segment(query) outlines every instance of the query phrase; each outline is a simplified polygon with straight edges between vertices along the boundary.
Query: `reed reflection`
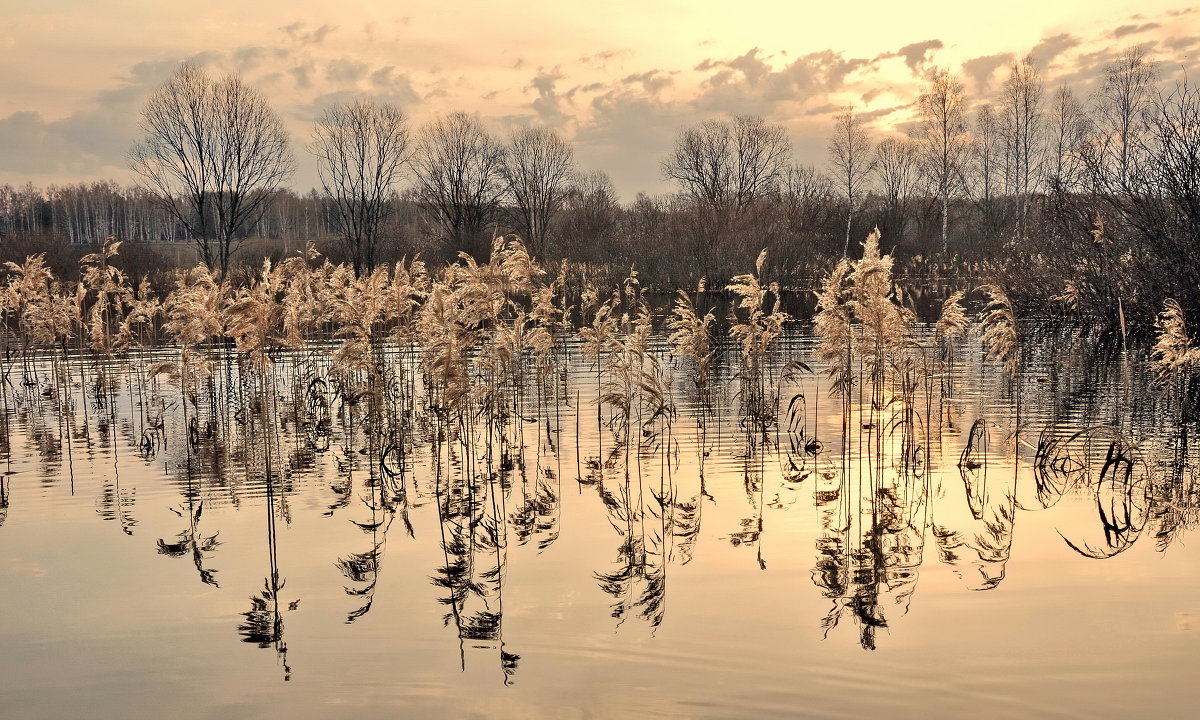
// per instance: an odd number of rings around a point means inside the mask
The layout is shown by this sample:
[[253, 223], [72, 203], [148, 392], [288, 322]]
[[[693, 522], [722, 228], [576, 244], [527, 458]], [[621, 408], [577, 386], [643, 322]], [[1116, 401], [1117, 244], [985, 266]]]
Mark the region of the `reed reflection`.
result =
[[[246, 355], [256, 372], [245, 378], [239, 387], [238, 402], [233, 418], [231, 445], [235, 446], [234, 461], [240, 460], [248, 483], [261, 484], [264, 495], [267, 561], [267, 571], [261, 592], [250, 596], [251, 605], [237, 629], [244, 642], [274, 650], [282, 667], [284, 681], [291, 680], [293, 668], [289, 665], [283, 613], [298, 610], [300, 599], [284, 600], [280, 595], [286, 583], [280, 571], [278, 521], [290, 524], [292, 518], [286, 497], [294, 488], [286, 468], [282, 466], [280, 449], [283, 445], [277, 431], [280, 426], [275, 362], [265, 355], [263, 338], [253, 336], [264, 331], [248, 320], [246, 333], [250, 337], [238, 336], [239, 345], [247, 345]], [[256, 315], [250, 302], [246, 312], [252, 319]], [[249, 290], [252, 299], [256, 287]]]
[[[920, 326], [873, 235], [857, 261], [844, 261], [824, 280], [813, 332], [786, 332], [780, 290], [765, 274], [764, 257], [725, 289], [733, 297], [728, 340], [719, 338], [715, 295], [703, 287], [677, 294], [664, 312], [632, 272], [614, 292], [563, 271], [552, 279], [511, 239], [500, 238], [491, 262], [464, 261], [435, 278], [417, 261], [362, 276], [303, 256], [265, 267], [237, 290], [199, 269], [182, 273], [160, 312], [143, 292], [109, 291], [96, 322], [64, 329], [34, 313], [27, 321], [18, 361], [5, 363], [0, 526], [9, 518], [13, 478], [32, 471], [49, 487], [91, 477], [97, 515], [131, 535], [155, 509], [178, 518], [153, 536], [152, 552], [189, 561], [201, 583], [221, 592], [250, 592], [249, 608], [234, 619], [242, 641], [272, 649], [291, 678], [284, 619], [300, 605], [284, 581], [294, 513], [308, 510], [350, 532], [318, 550], [328, 555], [321, 581], [335, 588], [340, 623], [365, 623], [393, 587], [380, 578], [407, 570], [387, 557], [408, 541], [434, 547], [441, 560], [418, 571], [437, 587], [445, 627], [463, 668], [477, 662], [512, 683], [521, 660], [504, 608], [513, 568], [577, 540], [581, 512], [602, 523], [608, 563], [579, 571], [619, 627], [633, 617], [653, 631], [669, 621], [670, 592], [679, 567], [737, 548], [736, 561], [754, 572], [777, 572], [799, 553], [826, 608], [814, 623], [831, 639], [851, 625], [858, 644], [873, 650], [914, 601], [921, 578], [937, 560], [958, 572], [970, 590], [992, 590], [1007, 581], [1018, 522], [1025, 513], [1052, 511], [1065, 545], [1090, 559], [1106, 559], [1149, 541], [1165, 552], [1199, 519], [1185, 379], [1150, 388], [1129, 357], [1100, 358], [1087, 338], [1043, 337], [1020, 325], [998, 287], [977, 294], [983, 312], [971, 316], [964, 293], [948, 294], [936, 325]], [[239, 558], [261, 556], [253, 588], [228, 588]], [[233, 514], [254, 518], [256, 540], [233, 548]], [[165, 503], [155, 483], [164, 476], [171, 494]], [[39, 279], [28, 292], [55, 295]], [[35, 262], [15, 282], [38, 275]]]

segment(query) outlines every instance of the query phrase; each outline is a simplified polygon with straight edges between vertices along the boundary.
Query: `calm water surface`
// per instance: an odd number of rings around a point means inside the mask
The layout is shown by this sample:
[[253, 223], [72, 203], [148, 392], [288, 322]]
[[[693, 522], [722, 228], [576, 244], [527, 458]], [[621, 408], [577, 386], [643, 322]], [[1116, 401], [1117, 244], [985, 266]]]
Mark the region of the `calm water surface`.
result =
[[782, 371], [791, 357], [811, 362], [812, 338], [796, 330], [771, 362], [780, 393], [768, 418], [746, 415], [733, 349], [722, 355], [710, 399], [700, 403], [686, 367], [662, 363], [672, 377], [674, 416], [635, 426], [628, 446], [609, 411], [597, 413], [597, 371], [568, 343], [563, 370], [541, 377], [530, 367], [509, 413], [490, 421], [480, 405], [465, 422], [427, 412], [409, 354], [393, 349], [387, 359], [400, 378], [382, 395], [341, 385], [324, 352], [278, 356], [269, 377], [240, 374], [235, 357], [217, 355], [211, 378], [187, 401], [170, 378], [144, 379], [150, 356], [108, 364], [47, 359], [11, 369], [0, 458], [0, 716], [13, 718], [444, 717], [558, 718], [657, 717], [1193, 717], [1200, 695], [1200, 553], [1194, 445], [1176, 397], [1153, 386], [1142, 356], [1096, 351], [1094, 341], [1068, 332], [1042, 333], [1027, 343], [1016, 388], [969, 346], [950, 369], [904, 401], [876, 402], [856, 390], [847, 412], [820, 372]]

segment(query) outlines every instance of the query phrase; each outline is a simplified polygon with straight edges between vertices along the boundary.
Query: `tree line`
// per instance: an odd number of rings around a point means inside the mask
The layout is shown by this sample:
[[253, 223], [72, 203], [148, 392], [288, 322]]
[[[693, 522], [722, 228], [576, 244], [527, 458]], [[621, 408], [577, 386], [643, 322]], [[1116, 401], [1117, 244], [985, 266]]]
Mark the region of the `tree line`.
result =
[[94, 243], [107, 234], [134, 240], [191, 240], [203, 262], [224, 275], [235, 265], [238, 247], [252, 237], [315, 241], [360, 272], [408, 254], [443, 260], [462, 252], [483, 260], [495, 234], [517, 233], [537, 256], [617, 269], [635, 264], [647, 281], [676, 286], [732, 276], [742, 259], [768, 247], [773, 276], [795, 285], [817, 277], [835, 259], [855, 253], [858, 240], [877, 225], [904, 272], [930, 276], [971, 274], [1007, 284], [1021, 306], [1085, 314], [1115, 322], [1130, 314], [1153, 317], [1163, 298], [1196, 295], [1200, 274], [1191, 261], [1200, 247], [1200, 93], [1185, 77], [1170, 83], [1144, 48], [1130, 48], [1106, 66], [1096, 91], [1083, 98], [1067, 86], [1051, 87], [1031, 60], [1015, 61], [995, 98], [972, 102], [960, 78], [946, 69], [931, 70], [915, 106], [915, 122], [885, 136], [873, 136], [856, 107], [847, 107], [836, 116], [825, 166], [796, 163], [785, 128], [756, 116], [717, 117], [679, 131], [660, 168], [677, 192], [621, 203], [606, 173], [579, 168], [570, 142], [549, 127], [517, 127], [500, 137], [476, 115], [452, 111], [414, 130], [399, 107], [365, 99], [330, 106], [315, 123], [304, 149], [316, 159], [321, 188], [302, 196], [287, 188], [297, 160], [290, 139], [266, 98], [235, 75], [218, 77], [186, 64], [152, 95], [142, 112], [142, 139], [128, 155], [139, 182], [134, 188], [107, 183], [50, 188], [0, 188], [0, 233], [56, 233], [72, 242]]
[[[28, 183], [24, 186], [0, 185], [0, 232], [7, 236], [27, 234], [53, 235], [72, 245], [99, 245], [107, 236], [116, 236], [132, 242], [191, 242], [187, 229], [163, 208], [157, 196], [136, 184], [123, 185], [110, 180], [41, 187]], [[322, 216], [322, 196], [315, 190], [301, 196], [289, 189], [282, 189], [273, 194], [270, 205], [245, 232], [245, 236], [275, 239], [290, 237], [306, 240], [326, 236], [333, 230]]]

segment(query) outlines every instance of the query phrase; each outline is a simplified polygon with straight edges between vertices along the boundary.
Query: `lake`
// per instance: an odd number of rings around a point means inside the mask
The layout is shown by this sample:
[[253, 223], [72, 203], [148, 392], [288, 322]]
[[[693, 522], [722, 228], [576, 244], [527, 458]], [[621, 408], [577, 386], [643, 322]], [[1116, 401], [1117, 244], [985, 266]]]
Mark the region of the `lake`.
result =
[[1015, 383], [970, 340], [947, 363], [926, 351], [927, 366], [899, 371], [878, 391], [860, 382], [845, 397], [832, 393], [807, 324], [789, 330], [766, 359], [758, 393], [741, 371], [737, 347], [724, 343], [703, 390], [656, 333], [649, 354], [668, 392], [659, 405], [640, 403], [626, 416], [601, 396], [614, 390], [573, 338], [560, 338], [552, 366], [528, 359], [450, 416], [423, 386], [414, 349], [390, 346], [379, 352], [385, 371], [346, 379], [324, 347], [273, 355], [267, 373], [250, 372], [231, 350], [209, 352], [205, 377], [190, 388], [153, 364], [179, 358], [174, 349], [138, 350], [122, 361], [51, 355], [12, 363], [5, 392], [0, 500], [0, 716], [16, 718], [411, 717], [495, 718], [972, 717], [1190, 717], [1200, 699], [1200, 547], [1194, 535], [1200, 512], [1194, 432], [1177, 391], [1155, 383], [1142, 349], [1124, 350], [1075, 330], [1046, 328], [1026, 333]]

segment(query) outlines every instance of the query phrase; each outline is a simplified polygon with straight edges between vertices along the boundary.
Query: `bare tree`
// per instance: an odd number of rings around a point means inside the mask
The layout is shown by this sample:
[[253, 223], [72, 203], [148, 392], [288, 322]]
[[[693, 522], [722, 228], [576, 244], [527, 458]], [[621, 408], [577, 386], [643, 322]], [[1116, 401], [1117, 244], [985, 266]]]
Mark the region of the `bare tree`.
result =
[[569, 191], [574, 168], [574, 149], [554, 131], [543, 126], [517, 128], [512, 131], [503, 164], [503, 172], [518, 214], [518, 230], [535, 256], [543, 254], [552, 218], [560, 210]]
[[878, 144], [875, 151], [874, 169], [883, 193], [889, 222], [884, 231], [890, 234], [884, 236], [898, 240], [902, 238], [907, 224], [909, 200], [916, 189], [919, 173], [919, 158], [916, 146], [912, 140], [905, 138], [888, 138]]
[[1065, 192], [1075, 187], [1080, 177], [1079, 152], [1089, 133], [1089, 121], [1082, 105], [1068, 86], [1062, 86], [1057, 89], [1052, 96], [1048, 113], [1049, 155], [1046, 171], [1049, 187], [1057, 192]]
[[1044, 151], [1044, 117], [1042, 107], [1044, 88], [1039, 72], [1028, 58], [1013, 65], [1002, 89], [1002, 116], [1001, 129], [1004, 145], [1010, 158], [1006, 166], [1009, 172], [1008, 189], [1017, 201], [1017, 233], [1022, 240], [1027, 234], [1030, 206], [1040, 178]]
[[976, 110], [974, 126], [974, 141], [970, 146], [970, 159], [972, 167], [972, 179], [971, 195], [981, 215], [984, 233], [989, 237], [998, 230], [1000, 223], [1000, 214], [997, 206], [999, 197], [1002, 193], [1003, 170], [1005, 159], [1004, 149], [1001, 142], [1001, 124], [991, 103], [983, 103]]
[[698, 201], [714, 208], [722, 207], [727, 201], [732, 180], [730, 141], [728, 124], [720, 120], [710, 119], [697, 126], [683, 130], [677, 138], [672, 152], [662, 164], [663, 176], [679, 184], [683, 192], [690, 195]]
[[918, 98], [918, 110], [920, 119], [922, 164], [941, 201], [941, 238], [943, 255], [948, 254], [948, 216], [950, 200], [962, 186], [962, 169], [969, 144], [966, 132], [964, 87], [959, 79], [944, 69], [937, 69], [931, 74], [926, 91]]
[[479, 259], [486, 259], [491, 247], [490, 239], [483, 237], [484, 230], [493, 219], [507, 188], [503, 175], [504, 148], [484, 127], [477, 116], [461, 112], [455, 112], [435, 120], [423, 127], [417, 142], [414, 163], [421, 198], [432, 212], [444, 241], [451, 245], [451, 249], [465, 251]]
[[779, 195], [779, 209], [789, 242], [778, 244], [774, 250], [776, 267], [798, 267], [819, 257], [826, 257], [832, 249], [836, 253], [836, 236], [840, 220], [840, 209], [832, 181], [820, 168], [811, 164], [792, 164], [785, 170]]
[[1002, 150], [1000, 144], [1000, 123], [996, 116], [993, 106], [989, 103], [983, 103], [977, 108], [975, 122], [975, 141], [972, 146], [972, 153], [978, 173], [979, 186], [976, 192], [981, 202], [990, 202], [997, 193], [998, 173], [1003, 165]]
[[846, 231], [843, 256], [848, 255], [851, 232], [851, 225], [856, 207], [866, 189], [866, 184], [874, 162], [870, 140], [859, 118], [850, 106], [836, 116], [834, 131], [828, 146], [830, 161], [839, 189], [847, 203]]
[[738, 115], [730, 121], [712, 119], [681, 132], [670, 155], [662, 163], [663, 176], [676, 181], [684, 192], [721, 214], [736, 216], [777, 189], [790, 157], [791, 145], [782, 126], [766, 123], [761, 117]]
[[817, 166], [805, 164], [794, 164], [787, 167], [782, 184], [781, 201], [790, 231], [794, 233], [814, 232], [825, 228], [831, 220], [834, 191], [830, 179], [818, 170]]
[[777, 190], [781, 176], [785, 171], [791, 155], [791, 145], [782, 126], [766, 123], [761, 117], [739, 115], [734, 117], [733, 126], [735, 160], [735, 180], [733, 198], [735, 207], [739, 213]]
[[601, 170], [577, 175], [564, 201], [565, 235], [576, 244], [571, 249], [571, 256], [578, 259], [601, 259], [594, 254], [597, 249], [604, 246], [619, 222], [620, 210], [614, 186], [608, 175]]
[[1158, 215], [1159, 225], [1164, 230], [1158, 238], [1151, 235], [1151, 240], [1159, 240], [1159, 252], [1164, 254], [1173, 272], [1177, 294], [1192, 298], [1191, 305], [1197, 305], [1194, 290], [1200, 282], [1200, 272], [1195, 261], [1200, 248], [1200, 87], [1190, 84], [1185, 76], [1171, 92], [1158, 95], [1148, 116], [1146, 131], [1139, 140], [1141, 153], [1152, 159], [1144, 169], [1146, 188], [1152, 188], [1152, 202], [1138, 204], [1153, 206], [1139, 208], [1141, 230], [1154, 228], [1143, 219], [1152, 212]]
[[153, 93], [143, 109], [141, 127], [145, 138], [130, 151], [131, 166], [143, 183], [194, 238], [203, 261], [225, 276], [242, 236], [261, 216], [272, 196], [288, 179], [295, 168], [286, 130], [261, 93], [246, 85], [236, 74], [215, 80], [199, 67], [185, 64], [161, 87]]
[[1143, 235], [1157, 242], [1162, 239], [1163, 227], [1169, 223], [1157, 198], [1161, 191], [1153, 179], [1157, 151], [1147, 139], [1155, 122], [1154, 114], [1163, 108], [1157, 89], [1158, 70], [1143, 47], [1128, 48], [1116, 61], [1105, 67], [1104, 82], [1094, 98], [1093, 127], [1080, 148], [1080, 159], [1093, 195]]
[[333, 218], [350, 255], [356, 274], [368, 271], [375, 266], [381, 227], [391, 212], [396, 185], [404, 175], [410, 154], [409, 132], [406, 119], [401, 110], [390, 104], [378, 104], [364, 99], [327, 108], [314, 127], [309, 151], [318, 159], [318, 174], [332, 210]]
[[1129, 47], [1120, 57], [1105, 68], [1105, 77], [1095, 101], [1097, 119], [1096, 150], [1099, 163], [1114, 175], [1118, 186], [1126, 187], [1136, 169], [1136, 151], [1142, 138], [1148, 130], [1148, 113], [1152, 110], [1159, 70], [1144, 47]]

